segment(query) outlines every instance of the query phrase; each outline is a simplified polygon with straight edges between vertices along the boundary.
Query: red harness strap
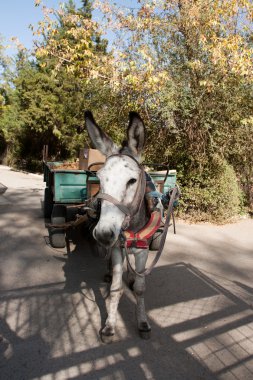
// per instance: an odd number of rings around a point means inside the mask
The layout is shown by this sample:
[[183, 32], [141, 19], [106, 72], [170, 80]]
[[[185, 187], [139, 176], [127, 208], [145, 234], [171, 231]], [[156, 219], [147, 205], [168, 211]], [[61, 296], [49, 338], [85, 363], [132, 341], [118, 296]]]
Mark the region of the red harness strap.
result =
[[161, 212], [159, 211], [153, 211], [148, 222], [141, 230], [136, 233], [132, 232], [134, 231], [128, 230], [124, 231], [124, 235], [126, 239], [127, 247], [129, 248], [133, 247], [140, 248], [144, 249], [149, 247], [148, 239], [153, 236], [160, 226], [161, 220]]

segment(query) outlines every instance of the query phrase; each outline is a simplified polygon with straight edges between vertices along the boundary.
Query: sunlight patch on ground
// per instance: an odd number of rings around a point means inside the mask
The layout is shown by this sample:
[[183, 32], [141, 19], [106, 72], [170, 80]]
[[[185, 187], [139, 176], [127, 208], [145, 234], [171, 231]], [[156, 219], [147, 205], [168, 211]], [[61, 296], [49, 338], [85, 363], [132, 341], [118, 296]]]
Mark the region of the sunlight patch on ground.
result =
[[155, 320], [159, 317], [159, 326], [164, 328], [187, 321], [216, 312], [234, 304], [222, 295], [219, 294], [211, 297], [204, 297], [200, 299], [195, 299], [159, 308], [154, 309], [149, 312], [149, 317]]

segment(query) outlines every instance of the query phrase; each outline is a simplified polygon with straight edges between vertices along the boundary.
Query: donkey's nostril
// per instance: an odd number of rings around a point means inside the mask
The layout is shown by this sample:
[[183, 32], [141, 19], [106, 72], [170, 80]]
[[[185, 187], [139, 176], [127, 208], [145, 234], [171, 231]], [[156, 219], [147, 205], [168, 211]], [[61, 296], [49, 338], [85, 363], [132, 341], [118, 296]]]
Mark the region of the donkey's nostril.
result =
[[102, 240], [106, 241], [110, 241], [113, 240], [115, 235], [113, 231], [111, 230], [107, 231], [104, 231], [100, 234], [102, 235], [98, 237], [101, 239], [102, 237]]
[[105, 246], [110, 246], [113, 242], [114, 244], [115, 234], [113, 230], [104, 231], [100, 231], [94, 230], [94, 236], [97, 241], [101, 244]]

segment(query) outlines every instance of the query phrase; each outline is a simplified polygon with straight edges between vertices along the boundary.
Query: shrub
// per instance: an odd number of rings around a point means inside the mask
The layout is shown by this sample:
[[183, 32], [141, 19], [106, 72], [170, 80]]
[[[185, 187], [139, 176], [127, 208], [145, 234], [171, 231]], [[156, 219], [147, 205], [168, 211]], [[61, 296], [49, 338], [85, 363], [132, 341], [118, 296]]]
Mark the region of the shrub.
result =
[[182, 195], [180, 211], [180, 215], [187, 219], [194, 221], [206, 221], [218, 223], [223, 223], [229, 221], [234, 217], [238, 215], [242, 209], [243, 197], [242, 192], [239, 187], [234, 169], [224, 160], [217, 159], [202, 170], [202, 174], [196, 175], [188, 176], [188, 181], [182, 181]]
[[5, 153], [7, 148], [7, 144], [5, 139], [3, 131], [0, 128], [0, 159], [2, 159], [2, 157], [3, 157]]

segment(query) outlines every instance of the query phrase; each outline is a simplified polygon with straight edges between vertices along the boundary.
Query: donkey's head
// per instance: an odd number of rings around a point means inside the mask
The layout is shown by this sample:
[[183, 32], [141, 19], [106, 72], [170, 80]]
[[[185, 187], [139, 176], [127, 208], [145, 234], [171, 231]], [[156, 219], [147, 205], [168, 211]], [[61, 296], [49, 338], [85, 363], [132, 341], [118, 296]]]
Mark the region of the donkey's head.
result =
[[[140, 182], [143, 181], [143, 171], [138, 163], [145, 139], [145, 128], [142, 120], [138, 114], [134, 112], [129, 113], [129, 125], [127, 131], [127, 140], [121, 148], [115, 145], [111, 139], [96, 123], [91, 112], [87, 111], [85, 114], [86, 126], [90, 137], [93, 143], [98, 150], [107, 157], [105, 164], [96, 174], [100, 180], [100, 193], [108, 195], [114, 199], [114, 203], [102, 197], [100, 218], [93, 232], [95, 239], [101, 244], [107, 247], [113, 246], [118, 239], [121, 230], [124, 226], [126, 218], [126, 213], [124, 210], [124, 205], [126, 209], [136, 205], [136, 193], [140, 187]], [[117, 201], [123, 207], [117, 207]]]

